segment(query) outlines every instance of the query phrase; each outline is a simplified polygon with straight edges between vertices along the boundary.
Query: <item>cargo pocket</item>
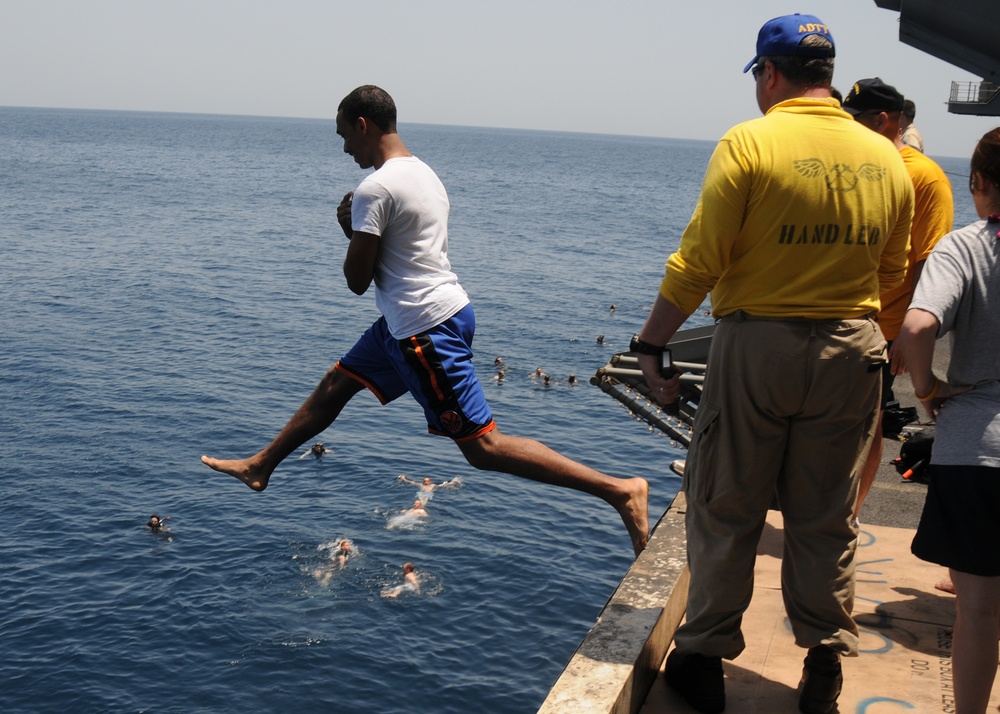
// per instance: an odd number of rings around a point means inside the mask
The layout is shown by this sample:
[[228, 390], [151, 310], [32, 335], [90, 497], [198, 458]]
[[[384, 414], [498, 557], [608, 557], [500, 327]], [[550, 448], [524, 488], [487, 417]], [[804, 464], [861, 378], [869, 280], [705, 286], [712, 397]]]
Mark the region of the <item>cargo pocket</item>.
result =
[[722, 409], [716, 405], [703, 404], [699, 406], [691, 443], [689, 447], [682, 484], [686, 497], [690, 501], [706, 503], [710, 500], [713, 491], [712, 484], [715, 478], [717, 461], [719, 457], [716, 442], [717, 425]]
[[887, 346], [885, 340], [880, 340], [877, 344], [869, 348], [865, 355], [865, 358], [868, 365], [867, 371], [872, 372], [881, 370], [888, 361]]

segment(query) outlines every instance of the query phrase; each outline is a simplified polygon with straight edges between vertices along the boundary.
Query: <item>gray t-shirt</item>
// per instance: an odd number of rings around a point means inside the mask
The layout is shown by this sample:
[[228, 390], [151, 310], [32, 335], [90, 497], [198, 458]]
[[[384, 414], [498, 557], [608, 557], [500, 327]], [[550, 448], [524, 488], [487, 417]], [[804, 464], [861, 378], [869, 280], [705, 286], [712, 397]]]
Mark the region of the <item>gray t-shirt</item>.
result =
[[940, 240], [924, 265], [910, 308], [920, 308], [934, 315], [940, 323], [939, 337], [950, 333], [952, 345], [947, 381], [956, 385], [975, 385], [972, 391], [946, 400], [938, 417], [931, 463], [946, 465], [976, 465], [1000, 468], [1000, 320], [1000, 224], [980, 221], [947, 234]]

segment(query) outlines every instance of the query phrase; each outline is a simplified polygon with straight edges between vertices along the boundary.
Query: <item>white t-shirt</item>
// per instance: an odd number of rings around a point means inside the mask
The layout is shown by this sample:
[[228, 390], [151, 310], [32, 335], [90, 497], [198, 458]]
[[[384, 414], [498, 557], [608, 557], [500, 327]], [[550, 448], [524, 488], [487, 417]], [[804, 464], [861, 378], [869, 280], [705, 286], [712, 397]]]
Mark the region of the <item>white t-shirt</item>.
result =
[[355, 192], [352, 205], [352, 230], [380, 236], [380, 246], [375, 269], [376, 305], [386, 319], [391, 334], [398, 340], [427, 331], [450, 318], [469, 303], [469, 298], [452, 271], [448, 255], [448, 219], [450, 204], [445, 188], [433, 170], [417, 157], [391, 158], [362, 182]]

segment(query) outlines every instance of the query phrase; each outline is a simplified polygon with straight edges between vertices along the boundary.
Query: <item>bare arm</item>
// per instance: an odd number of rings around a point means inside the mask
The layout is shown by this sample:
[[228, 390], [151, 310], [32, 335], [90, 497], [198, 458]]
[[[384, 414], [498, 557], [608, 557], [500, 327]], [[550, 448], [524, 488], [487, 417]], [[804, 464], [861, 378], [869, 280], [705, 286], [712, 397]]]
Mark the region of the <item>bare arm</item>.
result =
[[913, 388], [916, 395], [930, 393], [934, 385], [934, 376], [932, 372], [932, 364], [937, 333], [939, 326], [937, 318], [931, 313], [918, 308], [914, 308], [907, 311], [901, 331], [894, 343], [895, 350], [899, 352], [909, 367]]
[[[895, 375], [905, 374], [908, 370], [908, 366], [902, 354], [897, 349], [895, 340], [889, 349], [888, 356], [892, 373]], [[926, 260], [921, 260], [916, 263], [913, 268], [913, 277], [912, 290], [915, 291], [917, 285]]]
[[343, 198], [337, 209], [337, 219], [343, 231], [350, 241], [343, 267], [344, 273], [349, 289], [356, 294], [360, 295], [365, 293], [369, 288], [374, 277], [374, 273], [380, 242], [379, 236], [367, 233], [352, 231], [352, 212], [353, 192], [348, 192]]
[[354, 293], [360, 295], [365, 293], [373, 281], [380, 240], [379, 236], [361, 232], [354, 232], [351, 238], [343, 268], [348, 287]]
[[[909, 370], [914, 393], [930, 416], [934, 417], [946, 399], [970, 390], [972, 386], [959, 386], [951, 385], [935, 376], [932, 371], [934, 350], [940, 325], [936, 317], [931, 313], [919, 308], [912, 308], [907, 311], [901, 331], [894, 344], [894, 348], [899, 351]], [[920, 399], [929, 394], [931, 399]]]

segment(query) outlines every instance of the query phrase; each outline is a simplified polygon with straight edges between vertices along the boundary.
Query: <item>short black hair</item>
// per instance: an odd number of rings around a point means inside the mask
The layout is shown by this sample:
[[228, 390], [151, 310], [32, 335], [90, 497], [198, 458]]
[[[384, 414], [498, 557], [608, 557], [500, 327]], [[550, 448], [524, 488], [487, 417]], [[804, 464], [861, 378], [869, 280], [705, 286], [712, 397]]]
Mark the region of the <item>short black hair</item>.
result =
[[[834, 62], [833, 58], [815, 58], [796, 56], [760, 56], [757, 61], [757, 65], [762, 65], [766, 61], [771, 61], [776, 70], [792, 83], [805, 88], [814, 87], [829, 87], [833, 79]], [[831, 41], [820, 35], [812, 34], [805, 37], [799, 44], [803, 46], [826, 47], [833, 48]]]
[[906, 99], [903, 104], [903, 108], [902, 111], [904, 116], [912, 122], [915, 118], [915, 105], [912, 100]]
[[338, 107], [338, 111], [343, 113], [345, 119], [352, 124], [359, 118], [363, 117], [372, 122], [381, 130], [386, 133], [396, 133], [396, 107], [392, 98], [386, 91], [374, 85], [364, 85], [355, 89], [344, 98]]

